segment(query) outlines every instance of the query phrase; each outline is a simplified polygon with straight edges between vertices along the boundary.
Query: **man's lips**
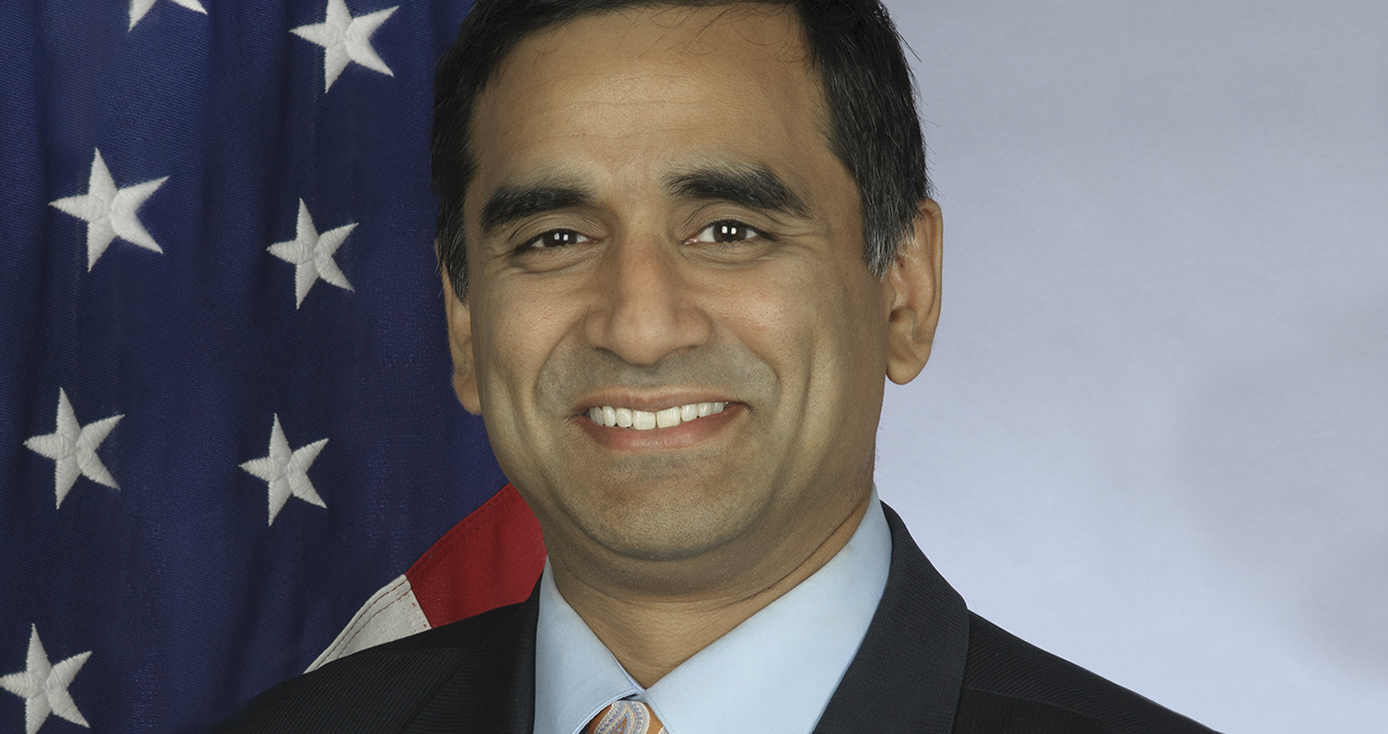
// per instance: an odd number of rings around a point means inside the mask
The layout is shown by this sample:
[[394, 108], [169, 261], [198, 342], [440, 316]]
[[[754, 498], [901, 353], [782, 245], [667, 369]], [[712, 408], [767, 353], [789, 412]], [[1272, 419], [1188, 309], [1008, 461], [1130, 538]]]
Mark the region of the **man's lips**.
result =
[[607, 427], [619, 427], [638, 431], [671, 428], [716, 414], [722, 413], [729, 403], [725, 401], [709, 401], [705, 402], [689, 403], [652, 411], [612, 405], [594, 406], [588, 410], [587, 416], [593, 423]]
[[592, 401], [587, 409], [574, 416], [573, 421], [587, 434], [608, 448], [634, 450], [691, 446], [713, 436], [747, 408], [740, 403], [725, 400], [712, 400], [705, 395], [658, 398], [600, 397]]

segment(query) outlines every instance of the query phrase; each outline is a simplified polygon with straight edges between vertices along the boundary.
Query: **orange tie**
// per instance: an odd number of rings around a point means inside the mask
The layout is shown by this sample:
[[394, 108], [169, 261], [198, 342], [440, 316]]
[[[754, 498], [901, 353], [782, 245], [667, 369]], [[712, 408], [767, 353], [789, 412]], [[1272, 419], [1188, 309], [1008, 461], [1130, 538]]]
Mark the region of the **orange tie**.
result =
[[609, 706], [597, 715], [584, 730], [586, 734], [669, 734], [646, 704], [637, 701], [621, 700]]

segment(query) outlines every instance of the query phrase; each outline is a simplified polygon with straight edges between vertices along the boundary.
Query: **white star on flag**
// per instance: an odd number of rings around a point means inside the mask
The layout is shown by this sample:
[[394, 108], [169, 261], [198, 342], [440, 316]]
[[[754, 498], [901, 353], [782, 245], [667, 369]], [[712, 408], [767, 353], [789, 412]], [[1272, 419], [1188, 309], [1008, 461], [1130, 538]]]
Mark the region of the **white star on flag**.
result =
[[79, 424], [65, 391], [60, 387], [55, 433], [32, 437], [23, 442], [27, 448], [55, 461], [55, 481], [56, 507], [60, 507], [79, 475], [114, 489], [120, 488], [95, 452], [124, 415], [116, 415], [83, 426]]
[[269, 517], [267, 525], [272, 525], [275, 518], [291, 495], [317, 506], [326, 508], [326, 504], [318, 494], [307, 476], [307, 472], [324, 446], [328, 443], [328, 439], [322, 439], [292, 451], [276, 414], [274, 418], [268, 456], [241, 463], [240, 468], [268, 483]]
[[[148, 12], [154, 5], [157, 0], [130, 0], [129, 11], [129, 25], [128, 30], [132, 30], [135, 26]], [[172, 0], [176, 5], [204, 14], [208, 13], [198, 0]]]
[[318, 233], [305, 203], [300, 198], [296, 229], [296, 238], [291, 241], [276, 243], [267, 248], [269, 252], [278, 258], [295, 265], [295, 279], [296, 309], [300, 306], [314, 283], [320, 279], [350, 292], [354, 290], [334, 260], [333, 255], [358, 223], [350, 223], [323, 233]]
[[55, 665], [51, 664], [44, 649], [35, 625], [31, 625], [31, 635], [28, 648], [26, 670], [0, 677], [0, 687], [25, 699], [26, 734], [35, 734], [52, 713], [62, 718], [85, 727], [90, 728], [68, 691], [69, 686], [92, 652], [84, 652], [62, 660]]
[[63, 212], [88, 223], [87, 238], [88, 271], [105, 251], [114, 238], [119, 237], [136, 245], [160, 254], [162, 250], [138, 219], [137, 212], [144, 202], [169, 178], [165, 177], [118, 189], [98, 149], [96, 148], [90, 170], [87, 194], [58, 199], [48, 203]]
[[325, 94], [351, 61], [388, 76], [394, 74], [371, 46], [370, 37], [398, 6], [355, 17], [351, 16], [344, 0], [328, 0], [325, 22], [301, 26], [291, 29], [292, 33], [324, 48]]

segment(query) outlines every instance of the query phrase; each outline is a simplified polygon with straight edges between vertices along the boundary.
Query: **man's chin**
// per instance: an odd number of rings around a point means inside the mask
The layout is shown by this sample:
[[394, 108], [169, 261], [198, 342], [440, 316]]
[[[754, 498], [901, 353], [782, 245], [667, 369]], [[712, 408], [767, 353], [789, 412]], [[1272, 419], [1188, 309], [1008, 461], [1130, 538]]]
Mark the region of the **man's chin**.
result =
[[648, 493], [643, 501], [612, 506], [604, 514], [577, 519], [579, 526], [576, 530], [614, 557], [613, 562], [629, 562], [632, 568], [652, 563], [694, 562], [701, 558], [713, 559], [724, 554], [748, 533], [765, 508], [749, 505], [747, 496], [692, 498], [687, 492], [674, 498], [659, 490]]

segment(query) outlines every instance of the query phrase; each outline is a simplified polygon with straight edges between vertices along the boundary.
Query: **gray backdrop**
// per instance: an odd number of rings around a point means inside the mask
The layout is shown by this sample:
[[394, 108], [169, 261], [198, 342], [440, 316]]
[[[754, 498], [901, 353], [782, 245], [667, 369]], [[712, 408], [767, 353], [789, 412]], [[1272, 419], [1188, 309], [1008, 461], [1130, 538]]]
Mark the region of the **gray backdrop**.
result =
[[888, 388], [876, 478], [883, 498], [900, 510], [927, 553], [976, 610], [1015, 633], [1226, 732], [1388, 732], [1388, 234], [1388, 4], [1381, 0], [1298, 2], [1054, 2], [898, 0], [889, 3], [915, 54], [930, 161], [945, 216], [945, 307], [933, 359], [914, 384]]

